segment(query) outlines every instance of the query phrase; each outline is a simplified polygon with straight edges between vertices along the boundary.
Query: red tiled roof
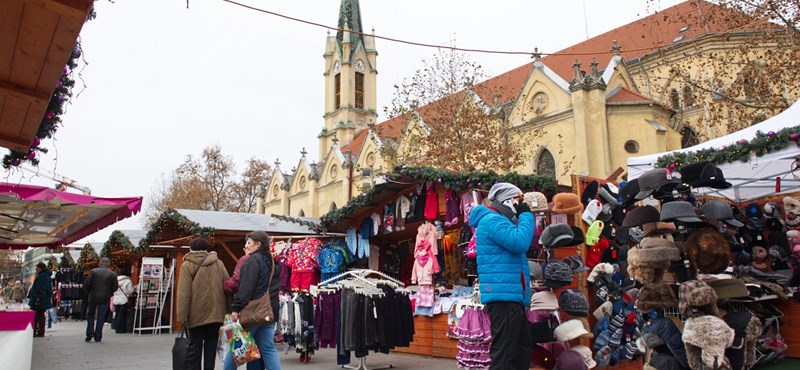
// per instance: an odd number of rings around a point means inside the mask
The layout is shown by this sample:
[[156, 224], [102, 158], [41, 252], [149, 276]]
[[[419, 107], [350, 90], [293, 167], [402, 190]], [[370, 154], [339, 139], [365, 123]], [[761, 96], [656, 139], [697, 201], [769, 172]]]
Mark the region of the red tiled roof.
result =
[[[382, 139], [390, 138], [395, 139], [401, 136], [404, 127], [404, 123], [400, 117], [395, 117], [395, 118], [382, 122], [374, 126], [374, 129], [377, 135]], [[370, 130], [363, 130], [354, 137], [352, 142], [341, 147], [340, 149], [342, 153], [346, 153], [350, 150], [352, 155], [358, 156], [369, 131]]]
[[[747, 24], [750, 20], [741, 13], [701, 0], [689, 0], [615, 29], [542, 58], [543, 63], [566, 81], [571, 81], [573, 76], [573, 63], [577, 58], [582, 64], [584, 70], [588, 70], [588, 66], [592, 58], [597, 59], [600, 67], [605, 68], [613, 55], [610, 50], [615, 39], [621, 47], [621, 54], [627, 60], [638, 58], [662, 48], [674, 45], [673, 40], [682, 35], [682, 41], [688, 41], [703, 35], [729, 31], [758, 28], [760, 24]], [[514, 99], [519, 93], [532, 67], [532, 62], [483, 82], [489, 92], [502, 90], [501, 95], [504, 102]], [[481, 94], [481, 98], [490, 103], [491, 97]], [[684, 32], [679, 32], [683, 27], [688, 27]]]
[[607, 97], [606, 101], [609, 103], [624, 102], [648, 102], [652, 101], [652, 99], [643, 95], [639, 94], [624, 87], [621, 87], [614, 92], [613, 92], [611, 96]]

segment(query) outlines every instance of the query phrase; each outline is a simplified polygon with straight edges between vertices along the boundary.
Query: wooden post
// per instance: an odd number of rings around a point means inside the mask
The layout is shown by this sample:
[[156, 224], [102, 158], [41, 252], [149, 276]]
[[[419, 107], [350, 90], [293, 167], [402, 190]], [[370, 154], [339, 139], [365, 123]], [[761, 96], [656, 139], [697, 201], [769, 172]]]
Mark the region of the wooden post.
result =
[[173, 283], [174, 285], [172, 295], [172, 308], [173, 306], [172, 315], [172, 330], [180, 330], [180, 324], [177, 320], [177, 296], [178, 284], [181, 278], [180, 273], [183, 264], [184, 256], [187, 253], [181, 248], [176, 246], [175, 257], [175, 264], [173, 267]]

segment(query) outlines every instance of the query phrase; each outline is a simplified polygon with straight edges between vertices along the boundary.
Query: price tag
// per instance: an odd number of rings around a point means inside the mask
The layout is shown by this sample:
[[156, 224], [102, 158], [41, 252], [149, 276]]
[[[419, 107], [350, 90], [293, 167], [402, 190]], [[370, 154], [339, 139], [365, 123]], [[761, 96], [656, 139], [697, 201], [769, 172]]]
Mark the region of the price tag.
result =
[[551, 217], [551, 224], [567, 224], [567, 215], [565, 214], [552, 214]]

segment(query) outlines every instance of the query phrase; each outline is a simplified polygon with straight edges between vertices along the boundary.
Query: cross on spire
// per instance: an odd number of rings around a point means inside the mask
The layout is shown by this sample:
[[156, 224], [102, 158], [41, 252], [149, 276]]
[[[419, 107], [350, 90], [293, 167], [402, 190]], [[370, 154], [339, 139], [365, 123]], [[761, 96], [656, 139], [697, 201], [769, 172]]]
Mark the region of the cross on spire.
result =
[[532, 59], [534, 59], [534, 61], [539, 61], [541, 58], [543, 53], [539, 52], [538, 47], [535, 47], [534, 51], [532, 54]]
[[335, 135], [334, 134], [331, 140], [333, 144], [334, 145], [338, 145], [339, 140], [337, 136]]
[[621, 51], [621, 47], [618, 43], [617, 40], [613, 40], [612, 42], [611, 51], [612, 51], [614, 55], [620, 55]]
[[305, 148], [306, 147], [303, 147], [300, 153], [302, 154], [300, 155], [304, 158], [306, 156], [307, 152]]
[[274, 163], [276, 168], [281, 164], [281, 163], [277, 157], [276, 160]]

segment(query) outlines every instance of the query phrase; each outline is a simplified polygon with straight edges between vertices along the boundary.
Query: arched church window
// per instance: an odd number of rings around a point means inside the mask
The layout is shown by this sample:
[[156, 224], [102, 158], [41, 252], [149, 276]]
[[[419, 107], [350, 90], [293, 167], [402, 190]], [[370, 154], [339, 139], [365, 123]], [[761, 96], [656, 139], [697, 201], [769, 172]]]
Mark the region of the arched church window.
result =
[[334, 89], [335, 87], [334, 96], [334, 109], [339, 109], [341, 106], [341, 74], [336, 74], [334, 77]]
[[680, 98], [677, 89], [672, 88], [670, 92], [669, 97], [670, 101], [670, 105], [673, 110], [680, 110]]
[[360, 109], [364, 109], [364, 74], [356, 72], [355, 75], [355, 108]]
[[537, 160], [536, 165], [536, 173], [542, 175], [546, 175], [556, 180], [556, 174], [555, 161], [553, 156], [548, 149], [544, 149], [540, 154]]
[[299, 212], [298, 216], [301, 217], [305, 217], [304, 209], [303, 211], [302, 208]]
[[335, 211], [337, 208], [337, 206], [335, 202], [331, 202], [330, 209], [330, 211]]
[[690, 86], [685, 86], [683, 89], [683, 95], [684, 105], [687, 109], [688, 108], [693, 106], [695, 102], [694, 92]]

